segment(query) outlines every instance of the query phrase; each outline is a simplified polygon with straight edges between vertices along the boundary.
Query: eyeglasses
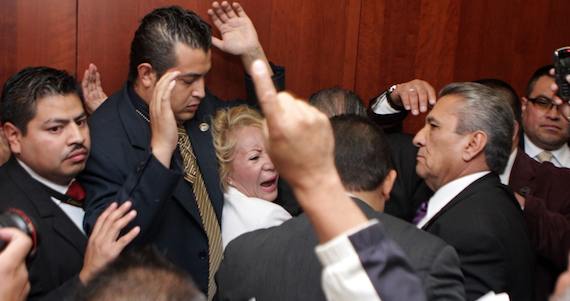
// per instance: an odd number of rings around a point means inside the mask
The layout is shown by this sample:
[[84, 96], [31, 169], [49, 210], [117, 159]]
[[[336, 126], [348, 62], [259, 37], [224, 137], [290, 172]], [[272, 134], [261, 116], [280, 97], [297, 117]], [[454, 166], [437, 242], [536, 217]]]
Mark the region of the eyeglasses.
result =
[[536, 107], [545, 112], [550, 111], [555, 106], [560, 115], [566, 119], [566, 121], [570, 121], [570, 104], [567, 102], [563, 102], [563, 103], [559, 105], [555, 104], [553, 100], [547, 97], [543, 96], [539, 96], [535, 98], [528, 98], [529, 101], [533, 103]]

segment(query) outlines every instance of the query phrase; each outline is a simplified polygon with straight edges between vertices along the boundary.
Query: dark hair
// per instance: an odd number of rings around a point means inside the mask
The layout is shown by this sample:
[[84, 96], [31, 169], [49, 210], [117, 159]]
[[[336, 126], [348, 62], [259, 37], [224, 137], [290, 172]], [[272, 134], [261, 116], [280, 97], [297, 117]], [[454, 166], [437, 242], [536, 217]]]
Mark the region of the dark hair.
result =
[[176, 55], [174, 49], [177, 42], [180, 42], [194, 49], [202, 49], [206, 52], [211, 48], [211, 30], [209, 25], [194, 12], [177, 6], [172, 6], [155, 9], [144, 17], [135, 33], [131, 46], [129, 69], [129, 82], [134, 83], [138, 75], [137, 69], [140, 64], [145, 63], [149, 63], [156, 72], [158, 79], [170, 68], [176, 65]]
[[488, 138], [484, 151], [487, 166], [493, 172], [500, 175], [504, 170], [511, 152], [513, 132], [514, 130], [514, 114], [509, 104], [502, 99], [493, 89], [478, 83], [468, 82], [462, 83], [452, 83], [445, 86], [440, 92], [440, 97], [451, 95], [459, 96], [463, 102], [463, 105], [457, 109], [457, 118], [458, 120], [455, 131], [458, 134], [473, 133], [471, 132], [480, 131], [485, 132]]
[[329, 117], [345, 114], [353, 114], [361, 116], [366, 116], [366, 109], [363, 104], [362, 101], [358, 95], [352, 91], [336, 87], [323, 89], [311, 95], [309, 99], [309, 103], [318, 109]]
[[547, 76], [553, 78], [549, 73], [550, 69], [554, 68], [553, 65], [549, 64], [541, 67], [536, 70], [535, 71], [532, 75], [527, 84], [526, 92], [526, 96], [529, 97], [533, 90], [538, 79], [543, 76]]
[[388, 173], [393, 167], [389, 145], [381, 128], [364, 117], [353, 115], [340, 115], [331, 118], [331, 123], [333, 130], [335, 141], [335, 163], [342, 182], [345, 188], [350, 191], [371, 191], [379, 187]]
[[518, 95], [512, 86], [508, 83], [502, 80], [493, 78], [486, 78], [474, 81], [474, 82], [482, 84], [496, 91], [504, 100], [508, 101], [508, 103], [511, 107], [513, 111], [515, 119], [521, 125], [521, 106], [520, 99]]
[[74, 78], [65, 71], [55, 69], [48, 67], [29, 67], [19, 71], [8, 79], [3, 86], [0, 102], [0, 120], [2, 123], [9, 122], [13, 124], [25, 135], [27, 131], [27, 124], [36, 115], [37, 101], [45, 96], [75, 94], [82, 100], [81, 88]]
[[106, 267], [82, 288], [78, 290], [74, 300], [81, 301], [108, 300], [146, 300], [179, 301], [187, 300], [202, 301], [207, 300], [196, 288], [189, 276], [162, 256], [152, 246], [141, 249], [124, 253]]

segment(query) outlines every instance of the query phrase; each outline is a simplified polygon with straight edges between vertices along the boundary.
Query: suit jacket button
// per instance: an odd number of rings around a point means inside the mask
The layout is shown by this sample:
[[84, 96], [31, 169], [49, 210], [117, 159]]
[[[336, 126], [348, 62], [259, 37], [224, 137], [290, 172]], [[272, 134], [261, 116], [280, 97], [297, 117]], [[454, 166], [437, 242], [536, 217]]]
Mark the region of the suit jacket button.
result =
[[203, 250], [204, 251], [200, 251], [198, 254], [200, 259], [204, 260], [207, 259], [208, 253], [207, 251]]

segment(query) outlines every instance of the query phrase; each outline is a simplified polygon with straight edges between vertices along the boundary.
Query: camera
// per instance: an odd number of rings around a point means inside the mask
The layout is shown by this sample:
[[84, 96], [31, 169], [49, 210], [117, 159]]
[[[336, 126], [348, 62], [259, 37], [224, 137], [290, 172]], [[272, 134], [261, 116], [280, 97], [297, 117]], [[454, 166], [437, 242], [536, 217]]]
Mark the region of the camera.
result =
[[[33, 256], [36, 250], [37, 244], [37, 232], [34, 224], [31, 218], [26, 215], [22, 210], [11, 208], [0, 214], [0, 228], [10, 227], [15, 228], [27, 234], [31, 238], [32, 242], [32, 247], [29, 256]], [[0, 253], [4, 249], [6, 245], [5, 241], [0, 240]]]

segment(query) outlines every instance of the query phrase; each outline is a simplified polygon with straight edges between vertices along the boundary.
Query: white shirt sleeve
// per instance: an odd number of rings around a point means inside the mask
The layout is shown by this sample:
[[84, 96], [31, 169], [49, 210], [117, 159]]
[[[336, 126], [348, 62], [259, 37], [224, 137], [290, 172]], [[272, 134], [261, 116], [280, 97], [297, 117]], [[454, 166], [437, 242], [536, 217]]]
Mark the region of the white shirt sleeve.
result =
[[391, 106], [387, 99], [387, 92], [383, 92], [382, 94], [375, 99], [373, 104], [372, 104], [371, 108], [373, 112], [379, 115], [385, 115], [399, 113], [400, 111], [396, 109]]

